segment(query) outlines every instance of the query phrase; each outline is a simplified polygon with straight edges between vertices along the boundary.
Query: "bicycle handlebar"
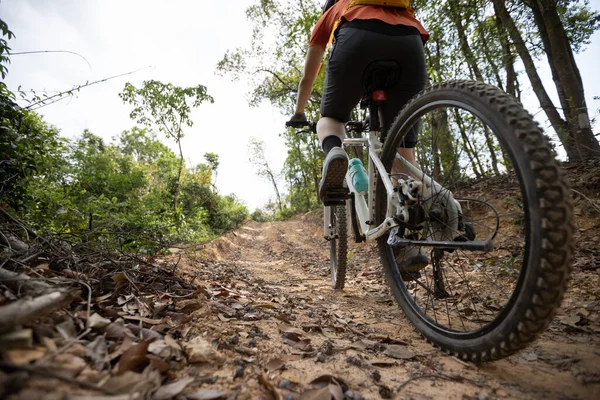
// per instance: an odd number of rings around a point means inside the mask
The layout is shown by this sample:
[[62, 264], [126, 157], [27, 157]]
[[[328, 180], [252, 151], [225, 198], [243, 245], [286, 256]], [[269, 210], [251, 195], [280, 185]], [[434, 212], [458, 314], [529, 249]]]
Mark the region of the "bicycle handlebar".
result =
[[285, 125], [287, 126], [285, 127], [290, 127], [298, 129], [308, 127], [312, 132], [316, 133], [316, 123], [311, 121], [286, 121]]

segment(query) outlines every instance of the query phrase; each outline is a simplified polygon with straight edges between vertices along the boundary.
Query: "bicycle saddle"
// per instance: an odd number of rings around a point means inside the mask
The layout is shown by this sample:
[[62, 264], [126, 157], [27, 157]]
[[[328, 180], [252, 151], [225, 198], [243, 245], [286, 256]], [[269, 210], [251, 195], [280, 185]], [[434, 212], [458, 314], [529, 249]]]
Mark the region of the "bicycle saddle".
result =
[[367, 67], [363, 73], [363, 83], [366, 93], [370, 93], [381, 90], [385, 90], [394, 86], [399, 80], [401, 69], [398, 63], [394, 61], [375, 61], [367, 66]]

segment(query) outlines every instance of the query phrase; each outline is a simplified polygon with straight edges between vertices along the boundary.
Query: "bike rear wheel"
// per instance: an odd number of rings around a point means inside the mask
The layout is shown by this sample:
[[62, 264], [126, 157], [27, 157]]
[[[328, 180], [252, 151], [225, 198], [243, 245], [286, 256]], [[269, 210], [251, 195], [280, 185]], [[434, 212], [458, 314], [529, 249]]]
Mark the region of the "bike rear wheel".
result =
[[330, 219], [334, 234], [330, 241], [330, 262], [332, 286], [337, 290], [342, 290], [345, 285], [345, 281], [347, 262], [347, 245], [348, 241], [347, 228], [347, 214], [345, 205], [334, 206], [326, 207], [326, 212], [330, 212]]
[[[409, 320], [425, 338], [445, 351], [466, 360], [483, 361], [506, 357], [531, 343], [549, 324], [562, 299], [570, 273], [573, 228], [569, 193], [554, 153], [538, 125], [517, 100], [494, 87], [482, 83], [467, 81], [454, 81], [434, 85], [413, 98], [403, 109], [391, 127], [381, 157], [387, 171], [391, 171], [397, 149], [406, 133], [416, 124], [420, 124], [418, 162], [421, 169], [451, 192], [431, 189], [423, 194], [420, 212], [414, 213], [418, 225], [393, 231], [379, 239], [378, 245], [387, 280], [397, 301]], [[417, 273], [407, 273], [397, 254], [404, 252], [391, 244], [390, 235], [419, 241], [419, 251], [429, 255], [429, 263]], [[473, 241], [493, 239], [495, 248], [487, 252], [427, 247], [427, 240], [466, 242]], [[386, 215], [387, 200], [383, 184], [379, 179], [376, 190], [376, 213], [379, 224]]]

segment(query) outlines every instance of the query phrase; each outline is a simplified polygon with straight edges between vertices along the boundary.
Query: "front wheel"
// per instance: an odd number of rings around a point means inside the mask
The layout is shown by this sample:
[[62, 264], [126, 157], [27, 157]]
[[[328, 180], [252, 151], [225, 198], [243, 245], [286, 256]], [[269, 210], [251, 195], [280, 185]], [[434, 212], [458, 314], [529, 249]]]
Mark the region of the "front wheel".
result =
[[[378, 245], [387, 280], [395, 298], [411, 323], [431, 342], [447, 352], [466, 360], [483, 361], [506, 357], [531, 343], [550, 323], [567, 287], [572, 253], [572, 209], [569, 192], [554, 154], [542, 131], [518, 101], [496, 88], [482, 83], [467, 81], [454, 81], [434, 85], [417, 95], [406, 105], [392, 125], [382, 153], [382, 161], [387, 171], [391, 172], [397, 149], [406, 133], [412, 129], [420, 129], [417, 161], [423, 172], [439, 183], [421, 193], [421, 201], [413, 213], [418, 223], [392, 231], [379, 240]], [[487, 252], [427, 246], [428, 241], [466, 242], [493, 239], [494, 249]], [[379, 224], [385, 218], [387, 203], [383, 183], [378, 181], [376, 196], [376, 212]], [[420, 242], [413, 248], [395, 246], [391, 235]], [[404, 254], [426, 254], [425, 262], [411, 267]]]
[[326, 212], [330, 212], [330, 220], [333, 236], [330, 240], [330, 260], [332, 285], [334, 289], [339, 290], [344, 289], [347, 263], [347, 244], [348, 240], [347, 231], [347, 214], [345, 205], [339, 205], [337, 206], [331, 206], [326, 208]]

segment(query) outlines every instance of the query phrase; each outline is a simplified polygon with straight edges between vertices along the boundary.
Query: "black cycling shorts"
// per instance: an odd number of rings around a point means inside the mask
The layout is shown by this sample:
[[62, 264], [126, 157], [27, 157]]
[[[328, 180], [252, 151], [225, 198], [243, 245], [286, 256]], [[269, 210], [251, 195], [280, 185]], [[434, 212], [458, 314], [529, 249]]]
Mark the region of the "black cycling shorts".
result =
[[[401, 69], [400, 77], [396, 85], [386, 90], [387, 100], [380, 105], [383, 127], [387, 129], [406, 102], [425, 87], [428, 80], [423, 45], [419, 31], [415, 28], [401, 25], [391, 25], [375, 20], [344, 22], [335, 34], [335, 41], [328, 61], [320, 111], [323, 117], [329, 117], [345, 123], [350, 120], [352, 111], [364, 94], [363, 74], [368, 65], [375, 61], [396, 61]], [[416, 147], [418, 133], [417, 126], [405, 137], [401, 146], [408, 148]]]

